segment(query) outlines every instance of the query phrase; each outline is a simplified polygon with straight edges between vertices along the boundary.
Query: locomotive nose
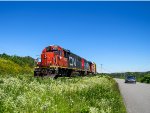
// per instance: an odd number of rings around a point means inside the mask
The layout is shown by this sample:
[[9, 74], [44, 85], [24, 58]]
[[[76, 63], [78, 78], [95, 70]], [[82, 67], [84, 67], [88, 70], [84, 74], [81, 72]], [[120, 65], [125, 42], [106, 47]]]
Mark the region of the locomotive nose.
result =
[[41, 55], [42, 65], [43, 66], [49, 66], [53, 64], [53, 62], [54, 54], [51, 52], [46, 52], [48, 53], [44, 53]]

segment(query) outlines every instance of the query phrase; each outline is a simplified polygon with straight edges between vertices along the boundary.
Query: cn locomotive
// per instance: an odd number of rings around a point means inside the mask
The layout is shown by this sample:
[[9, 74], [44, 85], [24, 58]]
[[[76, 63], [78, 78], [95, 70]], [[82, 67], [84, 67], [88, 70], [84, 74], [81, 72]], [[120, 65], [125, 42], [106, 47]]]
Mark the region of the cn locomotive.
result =
[[79, 74], [77, 75], [85, 75], [92, 74], [96, 74], [96, 64], [93, 62], [88, 61], [85, 59], [75, 54], [68, 50], [56, 45], [52, 45], [45, 48], [44, 49], [41, 54], [41, 60], [39, 63], [38, 61], [34, 71], [34, 76], [49, 76], [54, 77], [65, 76], [70, 77], [74, 72], [77, 73]]

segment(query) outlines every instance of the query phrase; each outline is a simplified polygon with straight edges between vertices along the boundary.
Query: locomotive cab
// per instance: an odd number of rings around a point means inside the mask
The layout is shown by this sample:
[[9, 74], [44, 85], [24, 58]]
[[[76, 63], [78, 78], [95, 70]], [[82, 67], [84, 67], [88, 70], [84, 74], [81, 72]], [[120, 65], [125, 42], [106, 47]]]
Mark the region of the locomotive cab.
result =
[[43, 67], [54, 66], [58, 66], [67, 67], [67, 54], [61, 47], [57, 46], [50, 46], [46, 47], [42, 52], [41, 57], [41, 66]]
[[46, 67], [52, 65], [54, 62], [54, 58], [55, 54], [57, 51], [56, 49], [54, 53], [53, 49], [52, 51], [50, 45], [49, 47], [47, 47], [42, 51], [41, 58], [41, 65], [42, 67]]

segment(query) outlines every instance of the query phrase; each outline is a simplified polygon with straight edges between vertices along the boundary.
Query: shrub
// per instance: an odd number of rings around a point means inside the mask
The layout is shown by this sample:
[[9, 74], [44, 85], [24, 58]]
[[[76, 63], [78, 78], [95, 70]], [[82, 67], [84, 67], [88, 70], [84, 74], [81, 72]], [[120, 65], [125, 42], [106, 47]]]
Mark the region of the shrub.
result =
[[4, 53], [2, 54], [0, 54], [0, 58], [1, 58], [12, 61], [20, 66], [22, 66], [22, 67], [26, 65], [32, 68], [34, 67], [34, 59], [32, 57], [28, 56], [22, 57], [14, 55], [12, 56], [8, 55]]
[[17, 76], [19, 74], [32, 73], [33, 69], [28, 66], [29, 65], [24, 65], [23, 67], [17, 64], [10, 60], [5, 60], [7, 59], [0, 58], [0, 75], [6, 76], [4, 75], [10, 75]]
[[4, 76], [9, 75], [17, 76], [19, 74], [26, 74], [33, 73], [34, 61], [34, 59], [33, 58], [28, 56], [24, 57], [17, 56], [15, 55], [11, 56], [4, 53], [2, 54], [0, 54], [0, 74]]
[[141, 78], [141, 82], [148, 83], [150, 83], [150, 74], [146, 75], [145, 76]]

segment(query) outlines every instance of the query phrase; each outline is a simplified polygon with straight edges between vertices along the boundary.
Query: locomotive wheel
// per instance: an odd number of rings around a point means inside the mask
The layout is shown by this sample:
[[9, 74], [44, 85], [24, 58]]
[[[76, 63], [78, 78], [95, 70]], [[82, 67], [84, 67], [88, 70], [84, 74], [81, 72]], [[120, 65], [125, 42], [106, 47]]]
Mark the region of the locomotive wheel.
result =
[[59, 72], [58, 74], [59, 70], [57, 69], [55, 70], [48, 70], [46, 75], [50, 77], [55, 79], [59, 77]]
[[34, 78], [35, 76], [36, 78], [37, 74], [34, 70]]
[[47, 71], [46, 77], [47, 76], [52, 78], [56, 78], [58, 77], [55, 77], [59, 75], [55, 72]]
[[71, 77], [72, 71], [73, 70], [67, 70], [66, 75], [67, 73], [67, 77]]
[[81, 71], [80, 74], [80, 76], [85, 76], [85, 72], [83, 71]]
[[34, 77], [38, 77], [40, 74], [40, 72], [34, 71]]
[[58, 74], [52, 74], [48, 76], [52, 77], [50, 78], [58, 78]]
[[61, 77], [66, 77], [68, 72], [68, 70], [66, 69], [61, 69], [60, 68], [59, 73]]

